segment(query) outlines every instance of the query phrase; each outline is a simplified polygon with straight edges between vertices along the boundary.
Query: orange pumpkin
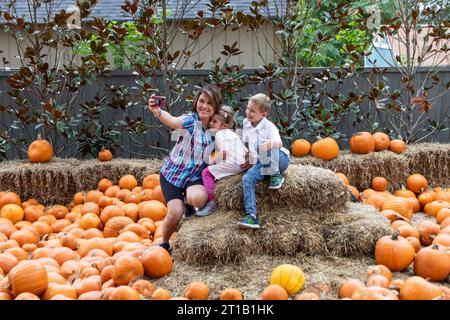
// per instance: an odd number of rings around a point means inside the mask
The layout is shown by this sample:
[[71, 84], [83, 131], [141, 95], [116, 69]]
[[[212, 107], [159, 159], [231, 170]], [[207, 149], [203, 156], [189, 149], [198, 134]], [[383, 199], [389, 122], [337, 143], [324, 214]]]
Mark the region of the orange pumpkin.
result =
[[133, 256], [129, 255], [125, 255], [118, 258], [114, 263], [111, 275], [111, 277], [116, 285], [128, 285], [133, 280], [144, 275], [144, 269], [142, 264], [139, 259]]
[[155, 285], [151, 282], [147, 280], [141, 279], [139, 279], [132, 284], [131, 287], [137, 291], [145, 298], [151, 298], [156, 289]]
[[397, 294], [394, 292], [386, 288], [384, 288], [377, 286], [371, 286], [373, 287], [362, 288], [355, 290], [352, 296], [352, 300], [398, 300]]
[[0, 208], [0, 217], [5, 218], [9, 220], [14, 224], [18, 222], [23, 220], [24, 215], [24, 211], [23, 210], [19, 205], [15, 204], [7, 204]]
[[108, 298], [110, 300], [140, 300], [141, 296], [139, 292], [132, 288], [128, 286], [120, 286], [114, 289], [113, 289]]
[[142, 188], [145, 189], [152, 189], [159, 185], [160, 185], [160, 178], [159, 174], [152, 174], [145, 176], [142, 182]]
[[404, 217], [410, 220], [412, 217], [413, 212], [411, 204], [405, 199], [401, 197], [393, 197], [386, 200], [383, 205], [382, 210], [387, 210], [389, 209], [395, 211]]
[[14, 296], [16, 296], [22, 293], [27, 292], [39, 295], [47, 289], [48, 283], [48, 279], [46, 270], [42, 264], [35, 262], [27, 262], [26, 263], [17, 265], [9, 271], [8, 278], [10, 283], [12, 287], [12, 292]]
[[401, 140], [397, 139], [393, 139], [395, 140], [391, 140], [389, 148], [389, 150], [395, 153], [400, 154], [404, 152], [405, 152], [407, 147], [405, 142]]
[[261, 295], [261, 300], [288, 300], [289, 297], [287, 292], [284, 288], [277, 284], [269, 284], [263, 291]]
[[443, 208], [449, 207], [450, 205], [450, 203], [446, 201], [439, 200], [435, 200], [426, 204], [424, 207], [424, 212], [429, 215], [432, 216], [436, 217], [438, 212]]
[[155, 278], [160, 278], [172, 272], [173, 266], [173, 262], [172, 258], [168, 252], [163, 248], [159, 246], [153, 246], [144, 251], [142, 255], [142, 262], [144, 266], [145, 273], [148, 277]]
[[107, 221], [104, 227], [103, 233], [104, 237], [117, 237], [122, 229], [126, 226], [135, 222], [129, 218], [125, 216], [114, 216]]
[[98, 159], [103, 162], [110, 161], [113, 159], [113, 156], [110, 150], [106, 149], [103, 147], [101, 151], [98, 154]]
[[156, 300], [169, 300], [171, 296], [170, 297], [170, 293], [167, 289], [161, 288], [157, 288], [153, 293], [151, 297], [151, 299]]
[[243, 298], [242, 294], [238, 289], [232, 288], [228, 288], [221, 291], [221, 292], [219, 296], [219, 300], [243, 300]]
[[29, 146], [27, 152], [28, 158], [31, 162], [36, 163], [43, 163], [48, 162], [52, 159], [53, 155], [53, 148], [51, 144], [47, 141], [43, 139], [42, 138], [41, 134], [38, 134], [37, 140], [33, 141]]
[[208, 299], [209, 291], [208, 287], [205, 283], [201, 282], [193, 282], [188, 285], [186, 289], [185, 288], [184, 296], [190, 300], [206, 300]]
[[375, 141], [372, 135], [368, 132], [360, 132], [353, 134], [349, 142], [349, 145], [352, 152], [358, 154], [366, 154], [374, 151], [375, 149]]
[[377, 191], [385, 191], [387, 188], [388, 183], [386, 179], [383, 177], [375, 177], [372, 179], [371, 186], [372, 188]]
[[365, 287], [364, 283], [361, 280], [357, 279], [349, 279], [342, 282], [339, 287], [339, 297], [340, 299], [345, 298], [351, 298], [354, 291], [358, 289], [363, 288]]
[[154, 200], [149, 200], [151, 201], [146, 201], [139, 203], [138, 208], [139, 206], [139, 216], [141, 219], [144, 218], [149, 218], [153, 220], [154, 221], [158, 221], [163, 220], [167, 213], [167, 207], [162, 203], [158, 201]]
[[136, 179], [133, 175], [128, 174], [120, 178], [119, 183], [120, 188], [125, 189], [131, 190], [137, 186], [138, 186], [138, 183]]
[[396, 232], [391, 236], [385, 236], [381, 238], [376, 242], [375, 251], [375, 259], [377, 264], [381, 264], [385, 266], [392, 271], [401, 271], [407, 268], [411, 263], [414, 259], [415, 251], [413, 247], [409, 241], [402, 237], [400, 237], [398, 232]]
[[432, 281], [442, 281], [447, 279], [449, 275], [450, 271], [450, 255], [446, 251], [444, 247], [435, 244], [425, 248], [423, 248], [415, 255], [414, 262], [414, 273], [417, 275]]
[[384, 133], [380, 132], [377, 132], [372, 135], [375, 143], [375, 151], [382, 151], [388, 149], [390, 145], [390, 139], [388, 135]]
[[13, 192], [4, 192], [4, 193], [0, 195], [0, 208], [8, 204], [15, 204], [19, 206], [21, 206], [21, 199], [17, 193]]
[[419, 174], [413, 174], [407, 177], [406, 184], [407, 188], [415, 193], [420, 193], [424, 191], [427, 187], [428, 185], [427, 180], [423, 175]]
[[313, 144], [311, 148], [311, 154], [315, 157], [324, 160], [331, 160], [335, 158], [339, 155], [339, 147], [336, 141], [329, 137], [328, 138], [322, 139], [314, 143]]
[[103, 209], [100, 215], [100, 220], [105, 226], [108, 221], [109, 220], [114, 217], [125, 216], [125, 213], [123, 209], [116, 205], [110, 205], [112, 206], [108, 206]]
[[299, 157], [308, 155], [311, 149], [311, 145], [307, 140], [303, 139], [297, 139], [292, 143], [291, 147], [291, 151], [293, 156]]
[[400, 289], [399, 296], [401, 300], [432, 300], [432, 299], [443, 295], [444, 293], [439, 287], [433, 284], [418, 276], [414, 276], [405, 280], [403, 284]]
[[367, 274], [368, 276], [369, 277], [373, 275], [380, 275], [386, 278], [390, 281], [392, 280], [392, 274], [391, 272], [386, 266], [382, 265], [373, 265], [369, 266]]

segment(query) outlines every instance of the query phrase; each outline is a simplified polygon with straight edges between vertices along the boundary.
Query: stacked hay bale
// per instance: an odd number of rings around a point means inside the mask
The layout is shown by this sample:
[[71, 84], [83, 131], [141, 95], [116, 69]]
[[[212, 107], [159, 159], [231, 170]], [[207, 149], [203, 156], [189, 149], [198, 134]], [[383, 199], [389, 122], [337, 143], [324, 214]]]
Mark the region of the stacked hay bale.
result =
[[0, 191], [12, 191], [18, 193], [22, 199], [35, 198], [41, 202], [46, 204], [67, 203], [76, 191], [72, 171], [79, 167], [82, 161], [72, 158], [66, 159], [54, 158], [51, 162], [34, 164], [26, 160], [5, 161], [1, 163], [0, 170]]
[[430, 143], [423, 143], [415, 145], [409, 146], [404, 155], [409, 159], [409, 170], [410, 174], [417, 173], [423, 174], [427, 179], [429, 185], [433, 187], [444, 187], [442, 186], [450, 187], [450, 144]]
[[121, 177], [128, 174], [135, 176], [138, 180], [139, 183], [147, 174], [158, 173], [162, 165], [162, 159], [148, 159], [144, 160], [134, 159], [126, 159], [118, 158], [107, 162], [101, 162], [95, 159], [93, 160], [85, 160], [72, 172], [75, 185], [77, 190], [80, 191], [95, 189], [99, 180], [103, 178], [107, 178], [115, 184], [117, 184]]
[[49, 163], [32, 163], [26, 160], [5, 161], [0, 164], [0, 191], [13, 191], [19, 194], [22, 198], [27, 199], [32, 197], [47, 205], [60, 204], [65, 204], [70, 202], [76, 192], [96, 189], [98, 181], [103, 178], [108, 178], [116, 184], [123, 175], [132, 174], [140, 180], [148, 174], [159, 172], [162, 165], [162, 160], [158, 159], [137, 160], [127, 159], [117, 159], [107, 162], [101, 162], [97, 160], [79, 160], [72, 158], [66, 158], [64, 159], [55, 157]]
[[325, 255], [330, 254], [344, 256], [367, 255], [372, 254], [376, 240], [380, 237], [390, 233], [389, 223], [373, 209], [364, 205], [353, 205], [348, 203], [349, 195], [347, 188], [332, 171], [310, 166], [292, 165], [285, 173], [286, 180], [281, 190], [268, 190], [265, 182], [256, 187], [257, 201], [261, 230], [243, 230], [238, 228], [237, 222], [243, 213], [243, 201], [241, 183], [242, 175], [227, 178], [216, 185], [216, 196], [220, 210], [207, 217], [196, 218], [183, 222], [178, 232], [175, 243], [175, 253], [178, 258], [189, 263], [200, 265], [221, 263], [235, 263], [243, 261], [251, 254], [282, 255], [294, 256], [300, 253], [314, 255]]
[[450, 187], [450, 144], [430, 143], [419, 143], [421, 144], [408, 145], [407, 150], [402, 154], [396, 154], [388, 150], [361, 155], [356, 155], [347, 150], [342, 151], [338, 157], [330, 161], [325, 161], [309, 156], [291, 159], [296, 164], [311, 165], [324, 168], [343, 173], [348, 177], [351, 184], [361, 190], [368, 188], [373, 177], [380, 176], [385, 177], [389, 182], [389, 187], [391, 191], [401, 188], [410, 174], [419, 173], [427, 177], [428, 182], [431, 187], [441, 187], [445, 186]]

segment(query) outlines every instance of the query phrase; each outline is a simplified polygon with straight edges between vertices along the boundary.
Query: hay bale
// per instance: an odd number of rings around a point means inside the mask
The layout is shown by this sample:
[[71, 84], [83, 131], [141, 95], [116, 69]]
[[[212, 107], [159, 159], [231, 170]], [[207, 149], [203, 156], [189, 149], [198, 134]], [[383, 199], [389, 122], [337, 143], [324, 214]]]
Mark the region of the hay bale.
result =
[[432, 187], [450, 187], [450, 144], [430, 143], [422, 143], [409, 146], [404, 155], [409, 158], [409, 174], [418, 173], [422, 174], [427, 178], [428, 184]]
[[334, 215], [330, 215], [327, 219], [323, 221], [323, 235], [328, 253], [335, 256], [365, 256], [373, 254], [376, 242], [379, 238], [392, 233], [389, 222], [386, 218], [379, 214], [374, 207], [362, 204], [348, 203], [348, 207], [347, 211]]
[[72, 171], [80, 165], [81, 161], [73, 158], [63, 159], [59, 158], [55, 158], [47, 163], [32, 163], [27, 160], [23, 160], [5, 161], [0, 164], [0, 190], [4, 191], [9, 190], [18, 193], [22, 199], [27, 199], [32, 197], [37, 199], [42, 203], [50, 205], [53, 204], [61, 204], [68, 203], [73, 195], [76, 191], [73, 179]]
[[322, 254], [326, 252], [321, 228], [319, 213], [315, 214], [308, 212], [300, 212], [295, 208], [286, 208], [262, 212], [259, 217], [261, 228], [257, 230], [239, 229], [237, 225], [241, 214], [231, 211], [219, 211], [209, 216], [183, 221], [178, 231], [174, 246], [174, 251], [178, 258], [192, 264], [203, 265], [212, 265], [218, 263], [240, 263], [249, 255], [254, 254], [285, 255], [295, 255], [300, 252], [308, 254]]
[[19, 160], [7, 161], [0, 163], [0, 190], [4, 191], [9, 190], [18, 193], [22, 199], [33, 197], [46, 205], [61, 204], [66, 204], [70, 202], [74, 194], [79, 191], [85, 191], [97, 188], [98, 181], [102, 178], [110, 178], [114, 183], [118, 183], [120, 177], [126, 174], [132, 174], [138, 179], [139, 184], [146, 175], [159, 172], [162, 165], [162, 160], [158, 159], [138, 160], [122, 159], [118, 158], [108, 162], [101, 162], [95, 159], [82, 161], [72, 158], [58, 158], [54, 157], [50, 162], [33, 164], [27, 160]]
[[286, 208], [262, 212], [260, 216], [261, 229], [257, 230], [240, 230], [236, 224], [240, 216], [238, 213], [218, 211], [210, 216], [184, 221], [178, 231], [175, 248], [178, 258], [192, 264], [202, 265], [231, 262], [236, 263], [242, 262], [244, 258], [250, 254], [257, 254], [294, 256], [299, 253], [313, 255], [354, 256], [372, 256], [377, 239], [385, 235], [391, 234], [390, 224], [386, 218], [380, 215], [374, 207], [361, 204], [348, 203], [341, 212], [327, 214], [305, 210], [300, 212], [296, 207]]
[[299, 211], [295, 207], [273, 210], [269, 212], [262, 212], [260, 220], [261, 230], [252, 234], [256, 246], [261, 249], [258, 251], [262, 254], [279, 255], [286, 255], [293, 256], [300, 252], [313, 255], [326, 253], [320, 220], [321, 212]]
[[[282, 188], [278, 190], [271, 190], [267, 189], [267, 182], [263, 182], [257, 185], [256, 189], [257, 207], [259, 211], [266, 211], [272, 208], [277, 208], [294, 207], [299, 210], [305, 209], [323, 211], [336, 211], [342, 208], [349, 197], [347, 188], [333, 173], [328, 170], [311, 166], [291, 165], [284, 174], [285, 180]], [[215, 191], [217, 200], [219, 207], [225, 210], [238, 210], [242, 211], [244, 208], [244, 203], [242, 187], [242, 174], [225, 178], [217, 183]]]
[[140, 184], [145, 176], [152, 173], [158, 173], [161, 168], [163, 163], [161, 159], [129, 159], [117, 158], [107, 162], [101, 162], [95, 159], [83, 161], [74, 173], [74, 180], [77, 191], [84, 191], [94, 189], [96, 189], [98, 181], [103, 178], [109, 178], [114, 184], [118, 184], [121, 177], [127, 174], [131, 174], [135, 176]]
[[244, 260], [246, 256], [251, 255], [255, 249], [252, 233], [250, 230], [243, 231], [238, 229], [236, 224], [239, 218], [239, 213], [228, 211], [229, 212], [220, 211], [205, 217], [200, 218], [196, 217], [182, 222], [179, 228], [174, 244], [174, 253], [177, 258], [184, 261], [189, 264], [202, 265], [209, 265], [219, 263], [239, 263]]
[[326, 161], [309, 156], [298, 158], [294, 157], [292, 161], [296, 164], [311, 165], [328, 169], [337, 172], [342, 172], [348, 177], [350, 184], [354, 186], [361, 191], [369, 187], [373, 177], [380, 176], [385, 177], [389, 183], [389, 187], [391, 191], [401, 188], [410, 172], [409, 167], [409, 159], [404, 155], [399, 155], [389, 151], [376, 152], [363, 155], [357, 155], [352, 153], [348, 150], [344, 150], [337, 158], [330, 161]]

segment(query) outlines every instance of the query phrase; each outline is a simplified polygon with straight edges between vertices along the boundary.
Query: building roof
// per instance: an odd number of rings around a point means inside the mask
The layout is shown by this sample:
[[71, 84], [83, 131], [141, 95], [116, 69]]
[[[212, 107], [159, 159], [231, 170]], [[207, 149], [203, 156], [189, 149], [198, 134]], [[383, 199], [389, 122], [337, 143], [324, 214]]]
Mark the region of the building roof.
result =
[[[173, 15], [169, 19], [176, 17], [178, 20], [181, 14], [183, 14], [183, 19], [190, 19], [195, 17], [197, 12], [201, 10], [205, 12], [205, 17], [209, 11], [207, 7], [211, 0], [167, 0], [167, 7]], [[125, 0], [98, 0], [97, 4], [93, 9], [90, 17], [101, 17], [106, 20], [113, 20], [124, 21], [131, 20], [128, 14], [123, 11], [121, 7], [125, 4]], [[276, 16], [285, 9], [286, 4], [286, 0], [270, 0], [268, 9], [261, 12], [262, 15], [272, 17]], [[251, 13], [250, 8], [252, 0], [229, 0], [230, 6], [236, 11], [241, 11], [248, 14]], [[53, 0], [54, 12], [58, 12], [71, 6], [76, 5], [76, 0]], [[28, 14], [28, 0], [16, 0], [16, 8], [18, 13], [23, 15], [27, 20]], [[46, 16], [45, 2], [38, 10], [37, 20], [43, 23]], [[3, 1], [0, 4], [0, 10], [6, 10], [7, 9]], [[6, 22], [1, 18], [0, 23]], [[127, 1], [132, 2], [132, 0]]]

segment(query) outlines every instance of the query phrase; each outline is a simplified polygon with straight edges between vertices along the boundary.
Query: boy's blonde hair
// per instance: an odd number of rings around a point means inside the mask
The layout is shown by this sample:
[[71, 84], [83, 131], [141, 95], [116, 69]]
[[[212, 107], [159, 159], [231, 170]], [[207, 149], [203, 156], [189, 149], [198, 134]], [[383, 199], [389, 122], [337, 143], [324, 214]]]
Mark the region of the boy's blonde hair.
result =
[[267, 95], [262, 93], [259, 93], [249, 98], [249, 102], [250, 101], [256, 104], [257, 104], [260, 112], [265, 112], [269, 113], [271, 108], [270, 99]]
[[233, 116], [233, 111], [231, 107], [227, 106], [221, 106], [215, 116], [219, 116], [224, 123], [231, 129], [236, 129], [236, 122]]

